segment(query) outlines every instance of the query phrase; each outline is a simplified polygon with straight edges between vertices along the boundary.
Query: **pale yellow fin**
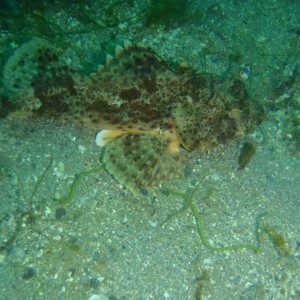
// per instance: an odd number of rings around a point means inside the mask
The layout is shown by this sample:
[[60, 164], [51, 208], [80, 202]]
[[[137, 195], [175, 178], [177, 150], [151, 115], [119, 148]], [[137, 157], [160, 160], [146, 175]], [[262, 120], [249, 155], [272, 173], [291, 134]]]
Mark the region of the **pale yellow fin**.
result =
[[96, 136], [96, 140], [95, 141], [98, 146], [101, 147], [105, 146], [107, 143], [123, 135], [124, 135], [124, 131], [114, 130], [102, 130], [98, 132]]

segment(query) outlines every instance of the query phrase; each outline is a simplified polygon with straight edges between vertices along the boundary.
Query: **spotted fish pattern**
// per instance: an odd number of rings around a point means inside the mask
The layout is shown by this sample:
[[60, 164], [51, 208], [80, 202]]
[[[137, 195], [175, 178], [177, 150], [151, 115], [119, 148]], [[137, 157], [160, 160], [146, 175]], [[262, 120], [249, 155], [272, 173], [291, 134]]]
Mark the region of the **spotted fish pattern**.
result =
[[104, 147], [103, 160], [107, 169], [118, 181], [135, 194], [145, 188], [157, 185], [170, 179], [181, 176], [186, 163], [186, 152], [196, 150], [201, 152], [209, 150], [221, 144], [227, 143], [247, 133], [262, 121], [262, 111], [249, 96], [242, 80], [235, 78], [220, 79], [211, 74], [197, 72], [184, 65], [174, 68], [158, 57], [152, 49], [142, 44], [134, 45], [127, 41], [121, 46], [117, 45], [114, 56], [107, 56], [105, 65], [99, 65], [97, 72], [86, 76], [79, 76], [60, 59], [59, 52], [45, 40], [35, 39], [19, 47], [6, 63], [4, 71], [4, 80], [9, 99], [8, 103], [14, 115], [21, 113], [33, 117], [52, 118], [99, 130], [96, 139], [97, 146]]

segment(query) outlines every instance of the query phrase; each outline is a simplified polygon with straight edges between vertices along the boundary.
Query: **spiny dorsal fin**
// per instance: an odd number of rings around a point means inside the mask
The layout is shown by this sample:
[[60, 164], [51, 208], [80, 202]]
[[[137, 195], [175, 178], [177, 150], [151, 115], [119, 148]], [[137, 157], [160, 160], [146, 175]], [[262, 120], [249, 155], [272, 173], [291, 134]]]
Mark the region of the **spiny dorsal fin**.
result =
[[122, 53], [124, 50], [124, 48], [122, 46], [118, 45], [115, 47], [115, 56], [117, 57], [122, 54]]
[[109, 54], [107, 54], [106, 57], [106, 66], [109, 66], [112, 62], [114, 58], [112, 58], [114, 57]]
[[132, 48], [132, 43], [128, 40], [125, 40], [124, 42], [124, 46], [127, 51], [131, 46]]
[[131, 44], [129, 41], [124, 42], [124, 48], [118, 44], [115, 49], [115, 55], [114, 57], [108, 54], [106, 57], [106, 64], [104, 68], [98, 73], [104, 76], [108, 76], [112, 75], [117, 76], [124, 76], [132, 78], [153, 78], [157, 76], [157, 75], [168, 74], [170, 75], [170, 69], [167, 64], [167, 63], [160, 59], [153, 50], [145, 45], [140, 43], [136, 45]]

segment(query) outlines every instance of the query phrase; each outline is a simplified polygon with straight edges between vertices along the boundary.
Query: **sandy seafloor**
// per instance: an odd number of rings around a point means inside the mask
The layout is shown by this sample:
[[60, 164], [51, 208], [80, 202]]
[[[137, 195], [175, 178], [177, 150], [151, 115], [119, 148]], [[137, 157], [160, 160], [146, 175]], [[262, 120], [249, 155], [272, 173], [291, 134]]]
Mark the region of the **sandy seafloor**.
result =
[[[193, 200], [203, 218], [205, 234], [212, 245], [257, 244], [257, 218], [263, 214], [263, 224], [282, 238], [281, 249], [268, 234], [262, 239], [258, 254], [248, 250], [231, 251], [216, 253], [204, 246], [197, 232], [194, 217], [189, 209], [182, 210], [186, 202], [159, 187], [136, 199], [105, 171], [83, 177], [73, 201], [65, 207], [56, 200], [67, 195], [76, 175], [99, 165], [101, 150], [94, 142], [96, 131], [47, 120], [0, 119], [0, 229], [1, 245], [9, 244], [0, 254], [0, 299], [114, 299], [300, 299], [300, 159], [286, 121], [290, 111], [290, 102], [300, 103], [299, 72], [295, 81], [298, 85], [277, 96], [271, 88], [276, 80], [284, 82], [299, 65], [299, 16], [300, 6], [297, 1], [228, 1], [227, 5], [216, 2], [205, 2], [197, 5], [207, 13], [201, 22], [192, 21], [173, 26], [155, 25], [143, 29], [138, 22], [127, 21], [111, 29], [118, 39], [144, 40], [166, 59], [184, 60], [201, 70], [221, 74], [228, 71], [239, 73], [249, 64], [252, 70], [245, 79], [252, 95], [260, 98], [260, 103], [269, 102], [282, 103], [275, 109], [267, 111], [266, 119], [254, 133], [229, 145], [222, 146], [206, 154], [191, 153], [183, 178], [169, 182], [163, 186], [187, 194], [201, 181], [199, 188], [194, 195]], [[83, 58], [91, 64], [93, 53], [97, 52], [106, 32], [104, 27], [101, 38], [97, 32], [65, 37], [82, 49], [82, 53], [65, 52], [70, 65], [78, 69], [84, 67]], [[244, 170], [238, 170], [237, 159], [244, 140], [249, 140], [256, 145], [256, 154]], [[228, 57], [232, 48], [243, 54], [240, 61], [232, 63]], [[64, 16], [50, 10], [49, 14], [59, 23], [64, 23]], [[66, 26], [72, 27], [72, 18], [68, 16]]]

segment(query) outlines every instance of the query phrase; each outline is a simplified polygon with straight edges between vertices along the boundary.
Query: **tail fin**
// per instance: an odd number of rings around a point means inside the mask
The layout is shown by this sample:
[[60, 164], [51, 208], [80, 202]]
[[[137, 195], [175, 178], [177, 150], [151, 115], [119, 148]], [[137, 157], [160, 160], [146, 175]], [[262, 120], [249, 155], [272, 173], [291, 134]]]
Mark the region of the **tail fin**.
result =
[[70, 105], [67, 100], [68, 98], [76, 93], [74, 86], [73, 72], [67, 65], [60, 61], [59, 57], [54, 48], [46, 41], [42, 39], [33, 39], [16, 50], [12, 57], [7, 62], [4, 69], [4, 80], [5, 88], [9, 97], [13, 103], [23, 110], [34, 111], [37, 115], [41, 115], [45, 114], [55, 116], [56, 114], [69, 111]]

